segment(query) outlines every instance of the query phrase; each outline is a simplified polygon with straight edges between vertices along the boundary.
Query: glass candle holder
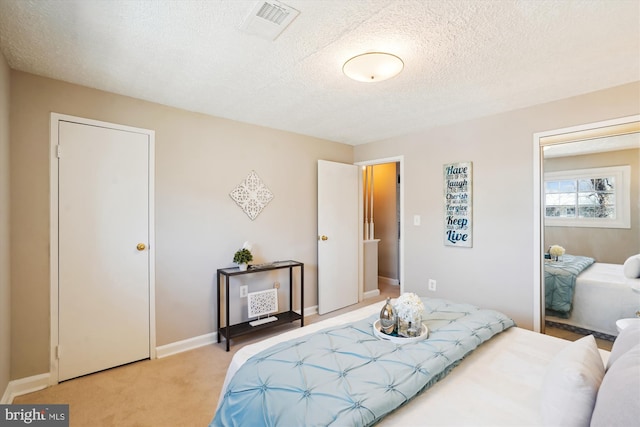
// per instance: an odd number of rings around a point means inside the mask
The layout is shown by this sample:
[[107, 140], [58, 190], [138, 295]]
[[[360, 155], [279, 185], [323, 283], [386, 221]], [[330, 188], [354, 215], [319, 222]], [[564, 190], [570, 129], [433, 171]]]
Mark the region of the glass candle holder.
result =
[[421, 335], [422, 329], [422, 319], [420, 313], [418, 313], [406, 318], [402, 318], [398, 317], [397, 324], [397, 335], [404, 337], [417, 337]]

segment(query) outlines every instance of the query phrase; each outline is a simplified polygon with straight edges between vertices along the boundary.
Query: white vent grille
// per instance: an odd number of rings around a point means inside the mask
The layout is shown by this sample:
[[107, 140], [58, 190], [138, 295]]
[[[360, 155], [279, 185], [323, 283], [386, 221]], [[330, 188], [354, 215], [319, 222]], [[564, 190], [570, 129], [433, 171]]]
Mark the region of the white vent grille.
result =
[[244, 32], [270, 40], [275, 40], [294, 19], [299, 15], [299, 11], [276, 0], [269, 1], [261, 1], [257, 3], [245, 21], [241, 28]]
[[256, 16], [267, 20], [280, 26], [282, 23], [290, 13], [290, 11], [278, 5], [270, 3], [265, 2], [256, 15]]
[[278, 304], [277, 289], [268, 289], [268, 290], [250, 293], [248, 293], [248, 317], [251, 318], [265, 315], [277, 312], [278, 308]]

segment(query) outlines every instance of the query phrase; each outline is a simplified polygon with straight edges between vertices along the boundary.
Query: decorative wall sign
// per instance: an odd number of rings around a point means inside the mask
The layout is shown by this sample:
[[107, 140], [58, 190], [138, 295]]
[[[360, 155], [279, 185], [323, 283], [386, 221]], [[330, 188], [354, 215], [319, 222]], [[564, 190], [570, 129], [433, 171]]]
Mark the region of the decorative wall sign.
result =
[[243, 210], [251, 220], [255, 219], [272, 199], [274, 197], [270, 190], [265, 185], [255, 171], [251, 171], [245, 180], [236, 187], [229, 195]]
[[472, 247], [472, 162], [459, 162], [444, 165], [444, 185], [445, 211], [444, 244], [447, 246]]

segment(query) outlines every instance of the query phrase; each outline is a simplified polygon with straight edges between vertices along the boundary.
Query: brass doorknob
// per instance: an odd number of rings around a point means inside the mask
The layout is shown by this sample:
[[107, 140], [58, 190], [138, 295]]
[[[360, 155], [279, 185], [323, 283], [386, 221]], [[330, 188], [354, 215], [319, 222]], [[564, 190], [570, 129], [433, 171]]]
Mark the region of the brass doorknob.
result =
[[137, 248], [138, 251], [143, 251], [146, 247], [144, 243], [139, 243], [136, 248]]
[[326, 235], [322, 235], [321, 238], [322, 241], [324, 241], [328, 240], [328, 237]]

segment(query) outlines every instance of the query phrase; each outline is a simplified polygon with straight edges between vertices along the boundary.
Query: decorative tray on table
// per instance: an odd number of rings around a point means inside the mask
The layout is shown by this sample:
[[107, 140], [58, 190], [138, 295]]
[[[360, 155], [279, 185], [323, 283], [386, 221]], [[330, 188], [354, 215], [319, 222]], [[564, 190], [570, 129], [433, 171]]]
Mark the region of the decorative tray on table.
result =
[[385, 333], [381, 331], [380, 322], [378, 318], [373, 324], [374, 335], [380, 339], [391, 341], [397, 343], [406, 343], [416, 341], [420, 341], [425, 339], [429, 336], [429, 331], [426, 325], [422, 322], [422, 329], [420, 335], [415, 337], [406, 337], [398, 335], [394, 333], [390, 335]]

